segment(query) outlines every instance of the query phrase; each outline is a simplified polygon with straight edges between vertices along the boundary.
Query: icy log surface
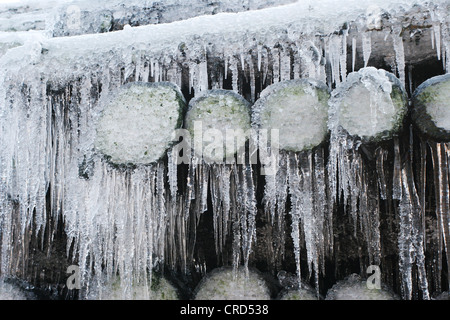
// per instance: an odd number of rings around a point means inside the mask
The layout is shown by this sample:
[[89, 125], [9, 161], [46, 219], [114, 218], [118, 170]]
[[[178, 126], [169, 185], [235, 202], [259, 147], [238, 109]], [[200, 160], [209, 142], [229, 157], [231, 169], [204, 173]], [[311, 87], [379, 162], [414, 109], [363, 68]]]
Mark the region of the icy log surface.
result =
[[345, 82], [339, 85], [332, 93], [332, 98], [330, 101], [330, 119], [329, 126], [332, 131], [335, 125], [342, 126], [350, 135], [359, 137], [366, 140], [375, 139], [388, 139], [402, 128], [403, 119], [407, 111], [407, 96], [405, 90], [400, 82], [393, 74], [389, 73], [384, 70], [371, 67], [367, 67], [355, 72], [350, 73]]
[[179, 89], [171, 83], [132, 83], [124, 86], [106, 98], [103, 103], [104, 109], [101, 114], [97, 129], [96, 147], [114, 163], [119, 164], [146, 164], [155, 162], [164, 155], [172, 141], [174, 130], [181, 127], [186, 102]]
[[450, 110], [449, 106], [450, 94], [450, 74], [445, 74], [447, 75], [437, 76], [426, 81], [417, 88], [413, 96], [413, 117], [416, 124], [417, 124], [421, 131], [435, 139], [442, 141], [450, 141]]
[[328, 88], [324, 83], [308, 79], [295, 80], [280, 82], [266, 88], [261, 94], [260, 98], [253, 107], [252, 116], [253, 125], [258, 129], [264, 129], [269, 130], [274, 129], [279, 130], [280, 148], [287, 151], [299, 151], [311, 149], [322, 143], [326, 136], [328, 131], [327, 127], [328, 113], [328, 101], [329, 95]]
[[[241, 149], [245, 146], [246, 137], [250, 128], [250, 103], [244, 99], [239, 95], [232, 91], [215, 89], [203, 93], [190, 101], [185, 120], [185, 128], [190, 132], [192, 139], [202, 139], [206, 142], [216, 142], [211, 145], [219, 146], [214, 151], [206, 148], [202, 148], [204, 161], [223, 163], [225, 159], [233, 157], [236, 152], [236, 147], [227, 148], [230, 144], [226, 143], [227, 139], [234, 139], [235, 133], [241, 143]], [[225, 151], [223, 147], [225, 143], [226, 145]], [[201, 137], [197, 137], [200, 133]], [[196, 126], [200, 127], [197, 130]]]

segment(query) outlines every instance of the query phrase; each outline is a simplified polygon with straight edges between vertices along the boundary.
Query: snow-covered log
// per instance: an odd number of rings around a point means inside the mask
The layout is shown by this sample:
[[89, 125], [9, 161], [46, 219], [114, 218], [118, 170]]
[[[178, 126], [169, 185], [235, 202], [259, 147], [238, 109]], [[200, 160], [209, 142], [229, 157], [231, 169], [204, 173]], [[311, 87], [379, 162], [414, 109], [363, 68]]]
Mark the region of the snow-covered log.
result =
[[98, 150], [110, 158], [111, 162], [118, 164], [147, 164], [155, 162], [162, 157], [172, 142], [174, 131], [181, 127], [185, 106], [185, 99], [177, 87], [173, 84], [166, 82], [162, 83], [130, 83], [120, 88], [117, 92], [113, 92], [108, 98], [98, 124], [96, 146]]
[[252, 113], [252, 124], [257, 129], [265, 129], [269, 131], [275, 129], [279, 130], [279, 144], [280, 149], [294, 152], [311, 149], [323, 142], [327, 134], [328, 107], [329, 91], [327, 86], [323, 82], [307, 79], [299, 79], [295, 80], [285, 81], [270, 86], [263, 91], [259, 100], [255, 103]]
[[[206, 161], [222, 163], [225, 159], [229, 159], [241, 148], [245, 147], [245, 141], [249, 138], [250, 120], [250, 103], [233, 91], [217, 89], [207, 92], [191, 101], [186, 115], [185, 126], [194, 140], [194, 148], [198, 157], [201, 153]], [[206, 144], [201, 146], [195, 145], [196, 141], [204, 141]], [[239, 142], [233, 143], [236, 136]]]
[[366, 67], [357, 72], [353, 72], [348, 75], [347, 80], [339, 85], [332, 93], [332, 97], [330, 100], [330, 116], [329, 127], [333, 130], [335, 126], [340, 126], [351, 135], [359, 137], [365, 140], [381, 140], [388, 139], [401, 130], [404, 117], [407, 112], [407, 96], [403, 87], [399, 80], [392, 74], [382, 69], [378, 69], [371, 67]]

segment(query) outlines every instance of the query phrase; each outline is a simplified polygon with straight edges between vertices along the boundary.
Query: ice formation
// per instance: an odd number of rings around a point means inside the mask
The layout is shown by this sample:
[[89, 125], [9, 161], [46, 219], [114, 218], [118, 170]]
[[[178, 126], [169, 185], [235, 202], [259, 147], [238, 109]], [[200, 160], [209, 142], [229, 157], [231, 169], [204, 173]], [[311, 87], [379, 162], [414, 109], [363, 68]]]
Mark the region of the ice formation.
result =
[[[375, 148], [339, 129], [335, 121], [329, 121], [330, 142], [310, 150], [299, 152], [280, 150], [276, 174], [259, 178], [259, 166], [247, 162], [206, 165], [194, 155], [184, 167], [176, 164], [178, 148], [168, 148], [165, 158], [153, 157], [150, 164], [125, 167], [114, 166], [96, 151], [97, 125], [107, 97], [129, 83], [169, 81], [178, 86], [186, 97], [197, 97], [211, 89], [229, 89], [251, 102], [258, 100], [263, 89], [273, 84], [296, 79], [312, 79], [326, 83], [330, 91], [353, 81], [348, 72], [376, 64], [388, 66], [406, 88], [412, 88], [411, 79], [415, 71], [406, 67], [429, 56], [440, 59], [444, 71], [448, 72], [450, 63], [449, 1], [437, 0], [432, 2], [369, 0], [349, 1], [344, 5], [337, 5], [335, 0], [304, 1], [273, 7], [266, 1], [248, 2], [251, 9], [268, 8], [236, 13], [205, 14], [201, 3], [188, 19], [180, 20], [180, 13], [167, 13], [167, 21], [149, 19], [146, 26], [124, 27], [122, 31], [112, 32], [117, 14], [97, 16], [74, 34], [91, 33], [74, 37], [58, 19], [18, 28], [22, 30], [38, 29], [43, 32], [11, 32], [1, 34], [0, 85], [0, 184], [1, 275], [23, 275], [29, 255], [30, 229], [49, 234], [49, 244], [55, 238], [57, 221], [63, 221], [67, 242], [67, 256], [80, 267], [82, 278], [82, 298], [100, 290], [120, 273], [121, 296], [132, 297], [131, 284], [143, 285], [152, 280], [151, 270], [165, 266], [186, 271], [193, 262], [196, 245], [196, 230], [203, 213], [212, 213], [215, 249], [220, 255], [232, 241], [232, 265], [248, 267], [254, 250], [258, 213], [268, 214], [275, 234], [273, 246], [267, 250], [277, 262], [286, 257], [286, 243], [291, 241], [298, 278], [308, 278], [301, 272], [304, 262], [318, 294], [320, 277], [326, 273], [325, 262], [336, 250], [333, 225], [343, 213], [349, 213], [362, 267], [368, 264], [378, 265], [384, 261], [381, 228], [383, 215], [397, 219], [399, 228], [394, 243], [399, 256], [399, 278], [402, 298], [430, 298], [431, 287], [436, 293], [446, 288], [441, 281], [449, 264], [449, 143], [423, 139], [404, 127], [401, 138], [395, 134]], [[242, 3], [236, 0], [223, 7], [219, 11], [242, 11]], [[90, 20], [89, 11], [102, 11], [101, 4], [79, 16]], [[374, 122], [366, 121], [359, 128], [374, 129]], [[431, 250], [432, 259], [425, 259], [425, 249]], [[10, 19], [11, 23], [18, 26], [25, 20]], [[358, 114], [360, 101], [350, 105]], [[428, 227], [437, 230], [431, 237], [426, 231]], [[122, 21], [134, 25], [126, 16]], [[389, 92], [384, 85], [379, 92]], [[5, 10], [2, 17], [13, 11]], [[67, 13], [67, 6], [59, 14]]]
[[249, 271], [239, 270], [235, 271], [230, 268], [222, 268], [213, 270], [201, 281], [196, 289], [195, 300], [270, 300], [270, 291], [265, 279], [259, 274], [253, 271], [247, 272]]

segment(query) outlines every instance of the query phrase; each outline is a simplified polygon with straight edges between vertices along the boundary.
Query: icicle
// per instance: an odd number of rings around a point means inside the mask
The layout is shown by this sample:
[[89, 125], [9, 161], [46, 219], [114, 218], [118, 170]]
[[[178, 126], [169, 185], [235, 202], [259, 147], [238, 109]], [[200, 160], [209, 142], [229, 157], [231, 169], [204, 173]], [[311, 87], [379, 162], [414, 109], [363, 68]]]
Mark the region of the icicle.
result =
[[399, 244], [400, 262], [400, 270], [402, 277], [403, 292], [407, 300], [412, 299], [412, 265], [414, 261], [418, 268], [419, 281], [422, 292], [423, 299], [428, 300], [429, 296], [425, 265], [425, 257], [423, 245], [424, 239], [424, 230], [421, 229], [422, 225], [421, 211], [419, 199], [417, 194], [412, 175], [412, 170], [409, 163], [405, 163], [406, 168], [402, 168], [401, 174], [402, 186], [402, 195], [399, 206], [400, 220]]
[[224, 60], [224, 77], [226, 81], [228, 78], [228, 74], [229, 70], [228, 69], [229, 57], [225, 57]]
[[157, 82], [161, 81], [160, 67], [160, 63], [159, 61], [155, 61], [154, 64], [154, 76], [155, 82]]
[[199, 72], [198, 73], [199, 77], [198, 82], [198, 92], [202, 92], [208, 90], [209, 86], [208, 79], [208, 72], [207, 63], [205, 60], [198, 65]]
[[259, 45], [257, 47], [257, 60], [258, 72], [261, 72], [262, 56], [262, 47], [263, 46]]
[[332, 210], [329, 209], [327, 191], [326, 177], [325, 160], [324, 149], [320, 148], [314, 152], [314, 182], [313, 186], [314, 198], [314, 213], [316, 217], [316, 223], [319, 228], [317, 235], [318, 239], [318, 249], [320, 257], [319, 263], [322, 263], [322, 272], [325, 276], [325, 262], [326, 253], [332, 254], [334, 241], [333, 230]]
[[393, 182], [393, 193], [392, 195], [393, 199], [400, 200], [401, 198], [402, 192], [402, 188], [401, 183], [402, 185], [401, 176], [401, 158], [399, 140], [396, 136], [394, 139], [394, 161]]
[[317, 247], [320, 244], [318, 238], [320, 234], [323, 234], [322, 226], [318, 222], [318, 217], [319, 213], [314, 211], [313, 179], [314, 175], [313, 155], [311, 151], [308, 151], [301, 166], [302, 181], [301, 190], [301, 198], [300, 196], [301, 204], [300, 209], [304, 235], [307, 252], [307, 258], [310, 277], [313, 271], [315, 272], [315, 285], [318, 295], [319, 293], [319, 257], [320, 253]]
[[208, 207], [207, 203], [208, 195], [208, 185], [209, 181], [210, 165], [204, 163], [200, 165], [200, 170], [197, 171], [199, 175], [200, 190], [200, 200], [201, 198], [200, 207], [201, 213], [206, 212]]
[[250, 80], [250, 91], [251, 97], [250, 102], [254, 103], [256, 99], [256, 89], [255, 76], [254, 67], [252, 62], [251, 60], [249, 64]]
[[331, 35], [328, 41], [327, 51], [331, 68], [331, 74], [330, 76], [332, 83], [338, 84], [341, 82], [340, 75], [340, 62], [342, 47], [342, 41], [339, 35]]
[[435, 34], [433, 26], [432, 29], [430, 33], [431, 43], [432, 49], [435, 49]]
[[175, 153], [177, 149], [171, 149], [167, 151], [168, 159], [168, 174], [167, 172], [169, 182], [170, 190], [171, 197], [172, 201], [176, 201], [177, 193], [178, 189], [177, 172], [177, 155], [173, 153]]
[[431, 145], [432, 149], [433, 167], [435, 184], [436, 214], [438, 221], [440, 232], [440, 239], [441, 237], [440, 246], [443, 242], [446, 254], [447, 262], [447, 273], [450, 268], [450, 214], [449, 173], [449, 148], [448, 143], [434, 143]]
[[192, 90], [194, 89], [194, 82], [195, 72], [194, 65], [190, 64], [189, 67], [189, 94], [192, 94]]
[[355, 70], [356, 56], [356, 50], [357, 48], [356, 49], [357, 42], [356, 44], [356, 39], [354, 36], [352, 39], [352, 72], [356, 71]]
[[230, 69], [232, 73], [232, 89], [234, 92], [239, 93], [238, 81], [239, 79], [237, 63], [233, 58], [233, 60], [231, 63]]
[[341, 38], [342, 43], [341, 44], [340, 55], [339, 59], [340, 63], [340, 73], [342, 81], [345, 81], [347, 76], [347, 45], [348, 29], [345, 29]]
[[399, 78], [404, 87], [405, 87], [406, 82], [405, 69], [405, 55], [404, 50], [403, 39], [401, 35], [401, 30], [393, 30], [393, 34], [392, 35], [393, 39], [393, 43], [395, 54], [395, 59]]
[[288, 173], [289, 193], [291, 197], [291, 208], [290, 213], [292, 222], [291, 223], [291, 229], [292, 227], [291, 236], [294, 247], [294, 252], [296, 264], [298, 280], [300, 284], [301, 282], [300, 252], [300, 230], [301, 214], [299, 210], [300, 202], [301, 201], [299, 193], [300, 187], [300, 181], [297, 155], [294, 153], [290, 153], [288, 156]]
[[280, 51], [278, 48], [274, 48], [272, 52], [272, 58], [273, 76], [273, 83], [278, 83], [280, 80]]
[[257, 209], [256, 211], [255, 188], [253, 178], [253, 170], [251, 165], [247, 165], [243, 168], [244, 172], [244, 177], [245, 184], [243, 184], [244, 188], [245, 188], [243, 193], [245, 196], [243, 200], [244, 201], [244, 205], [246, 217], [242, 220], [245, 221], [245, 229], [243, 229], [243, 233], [242, 238], [245, 239], [243, 244], [244, 258], [244, 267], [248, 270], [249, 259], [252, 251], [252, 246], [256, 238], [256, 217]]
[[[436, 50], [438, 60], [441, 60], [441, 28], [439, 23], [435, 23], [437, 24], [433, 24], [433, 31], [434, 35], [433, 39], [435, 40]], [[433, 47], [434, 49], [434, 46]]]
[[280, 52], [280, 80], [283, 81], [290, 80], [291, 78], [290, 73], [291, 75], [291, 57], [288, 48], [283, 48]]
[[371, 46], [371, 31], [367, 31], [369, 32], [364, 32], [362, 35], [362, 46], [364, 63], [364, 67], [367, 67], [371, 54], [372, 49]]
[[[401, 197], [399, 208], [400, 220], [399, 224], [400, 228], [398, 237], [398, 241], [400, 260], [399, 266], [402, 283], [403, 294], [404, 294], [406, 299], [410, 300], [412, 296], [412, 271], [413, 259], [412, 255], [413, 250], [411, 240], [412, 227], [411, 216], [411, 206], [409, 193]], [[402, 185], [404, 185], [406, 177], [404, 175], [405, 171], [402, 169], [400, 178], [402, 181]], [[407, 188], [404, 192], [408, 192]]]
[[378, 181], [381, 199], [386, 200], [387, 198], [387, 185], [384, 168], [385, 170], [385, 163], [388, 153], [388, 151], [383, 149], [384, 148], [379, 147], [376, 151], [376, 165]]
[[144, 63], [144, 70], [142, 72], [141, 77], [141, 81], [146, 82], [150, 81], [149, 80], [150, 70], [150, 65], [146, 58], [146, 61]]
[[243, 53], [241, 53], [240, 56], [241, 68], [242, 72], [245, 72], [245, 57]]

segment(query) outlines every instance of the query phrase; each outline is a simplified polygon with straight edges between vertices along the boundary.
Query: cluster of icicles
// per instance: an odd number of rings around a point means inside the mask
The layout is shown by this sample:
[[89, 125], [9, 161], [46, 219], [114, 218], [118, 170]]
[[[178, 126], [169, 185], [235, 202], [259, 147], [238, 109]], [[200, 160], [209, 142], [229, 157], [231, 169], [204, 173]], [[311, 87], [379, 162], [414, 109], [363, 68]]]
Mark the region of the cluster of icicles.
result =
[[[92, 90], [89, 85], [68, 89], [58, 94], [45, 95], [48, 102], [25, 117], [19, 105], [10, 116], [10, 139], [20, 142], [10, 161], [6, 161], [6, 151], [2, 153], [2, 169], [1, 220], [2, 247], [1, 264], [3, 275], [14, 273], [26, 263], [27, 230], [32, 227], [44, 229], [49, 213], [56, 218], [63, 217], [68, 238], [67, 250], [75, 249], [74, 257], [82, 272], [82, 285], [88, 296], [91, 287], [100, 290], [119, 275], [124, 298], [129, 297], [132, 283], [148, 283], [153, 267], [163, 264], [186, 271], [195, 263], [193, 253], [196, 242], [196, 227], [201, 216], [211, 205], [216, 251], [220, 254], [228, 239], [232, 239], [233, 256], [232, 264], [237, 269], [241, 264], [248, 268], [253, 245], [256, 241], [256, 220], [258, 209], [269, 217], [276, 234], [273, 250], [274, 260], [284, 259], [286, 215], [290, 215], [290, 227], [298, 275], [301, 279], [301, 242], [305, 243], [309, 275], [319, 289], [319, 273], [325, 274], [325, 260], [333, 254], [333, 215], [341, 204], [350, 212], [355, 229], [364, 236], [369, 264], [381, 265], [382, 247], [380, 232], [380, 208], [388, 209], [399, 218], [398, 249], [403, 298], [413, 298], [413, 270], [416, 265], [423, 298], [430, 298], [425, 259], [426, 230], [425, 211], [430, 208], [427, 184], [432, 184], [438, 233], [435, 277], [440, 277], [443, 266], [442, 253], [449, 251], [449, 171], [450, 143], [438, 143], [421, 138], [417, 145], [412, 131], [404, 134], [410, 139], [396, 137], [373, 150], [365, 147], [363, 142], [337, 129], [331, 132], [330, 141], [310, 151], [298, 152], [280, 151], [276, 175], [258, 176], [259, 165], [250, 164], [206, 164], [193, 157], [185, 173], [179, 173], [172, 150], [168, 151], [167, 158], [152, 165], [129, 168], [117, 168], [89, 149], [92, 132], [88, 127], [89, 103], [93, 97], [85, 90]], [[264, 179], [263, 203], [257, 203], [256, 191], [259, 179]], [[79, 125], [77, 130], [72, 129], [75, 122]], [[33, 92], [27, 92], [33, 101]], [[14, 103], [21, 103], [18, 96]], [[26, 148], [38, 148], [32, 152]], [[15, 148], [10, 144], [4, 148]]]

